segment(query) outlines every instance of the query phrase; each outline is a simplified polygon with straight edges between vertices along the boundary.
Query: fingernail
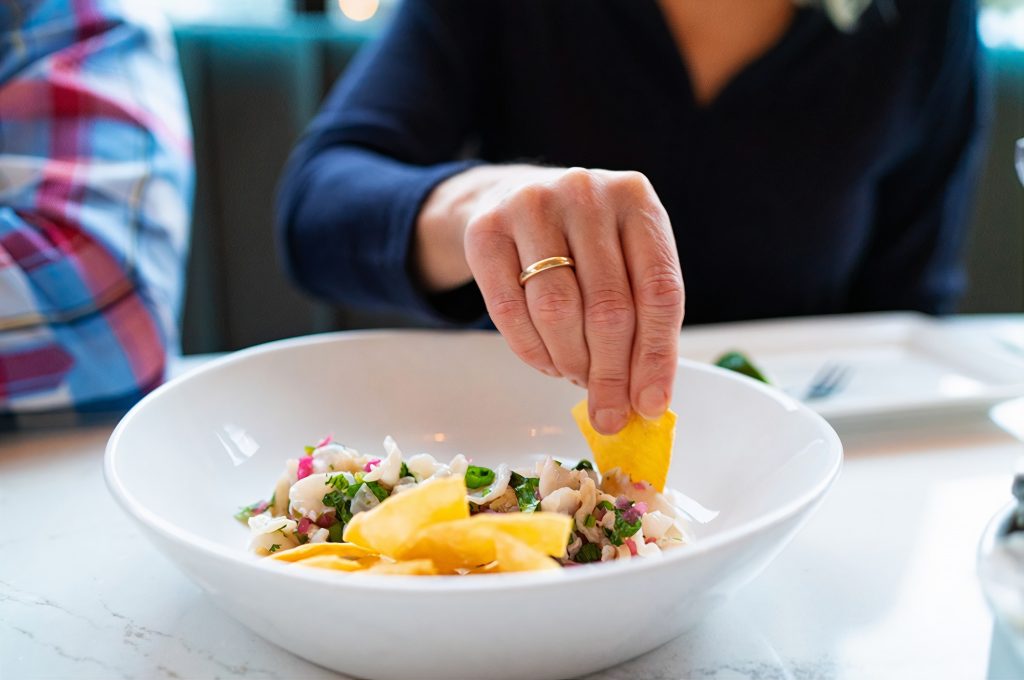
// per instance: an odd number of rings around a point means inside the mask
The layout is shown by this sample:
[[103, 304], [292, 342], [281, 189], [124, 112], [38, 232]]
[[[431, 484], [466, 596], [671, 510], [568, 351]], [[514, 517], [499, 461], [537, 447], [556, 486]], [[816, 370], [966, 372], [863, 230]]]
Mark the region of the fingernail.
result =
[[627, 419], [627, 412], [617, 409], [600, 409], [594, 415], [594, 425], [597, 430], [603, 434], [608, 435], [617, 433], [625, 426]]
[[649, 386], [643, 390], [639, 396], [639, 401], [638, 408], [640, 412], [645, 418], [652, 419], [660, 417], [665, 411], [667, 407], [667, 396], [663, 389], [656, 386]]

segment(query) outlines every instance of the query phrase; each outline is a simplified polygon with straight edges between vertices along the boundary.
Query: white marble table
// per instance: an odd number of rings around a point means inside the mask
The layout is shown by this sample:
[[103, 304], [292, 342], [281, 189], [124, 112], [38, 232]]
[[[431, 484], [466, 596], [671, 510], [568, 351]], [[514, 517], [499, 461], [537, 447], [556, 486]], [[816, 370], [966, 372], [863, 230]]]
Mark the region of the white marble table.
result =
[[[976, 415], [895, 429], [842, 433], [847, 452], [845, 468], [835, 488], [803, 531], [763, 575], [693, 632], [645, 656], [599, 674], [594, 679], [772, 678], [1004, 678], [1024, 676], [1024, 670], [1003, 646], [982, 599], [974, 573], [975, 548], [985, 521], [1008, 499], [1009, 482], [1024, 446]], [[102, 477], [103, 449], [111, 427], [0, 436], [0, 516], [6, 523], [0, 534], [0, 679], [41, 678], [339, 678], [268, 643], [214, 608], [197, 588], [151, 547], [108, 495]], [[1002, 319], [999, 328], [1024, 335], [1024, 321]]]

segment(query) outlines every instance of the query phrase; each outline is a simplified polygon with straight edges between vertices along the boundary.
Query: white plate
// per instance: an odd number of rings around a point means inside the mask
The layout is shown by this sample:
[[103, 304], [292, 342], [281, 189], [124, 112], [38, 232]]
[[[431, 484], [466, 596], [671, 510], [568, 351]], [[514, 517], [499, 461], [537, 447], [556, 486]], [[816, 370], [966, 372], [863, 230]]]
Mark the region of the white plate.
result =
[[565, 381], [549, 379], [522, 364], [495, 333], [392, 332], [335, 334], [280, 342], [243, 351], [196, 370], [156, 390], [125, 416], [108, 443], [105, 472], [112, 493], [150, 539], [224, 610], [268, 640], [321, 665], [356, 676], [379, 678], [561, 678], [577, 676], [619, 663], [671, 640], [757, 575], [776, 556], [824, 496], [840, 469], [842, 445], [825, 420], [777, 391], [725, 371], [683, 362], [673, 406], [679, 412], [678, 439], [668, 484], [721, 513], [708, 524], [693, 526], [697, 542], [661, 556], [537, 573], [452, 577], [355, 576], [262, 560], [246, 553], [247, 532], [231, 516], [238, 506], [267, 496], [286, 459], [297, 455], [303, 444], [331, 431], [342, 441], [366, 452], [379, 450], [384, 436], [392, 433], [407, 455], [425, 450], [445, 459], [461, 451], [482, 465], [523, 464], [544, 453], [574, 459], [588, 454], [569, 412], [582, 393]]
[[923, 315], [911, 313], [890, 313], [727, 324], [683, 329], [680, 342], [682, 356], [709, 363], [728, 350], [743, 351], [784, 391], [798, 399], [804, 396], [816, 373], [827, 363], [841, 364], [850, 368], [849, 378], [844, 388], [831, 396], [807, 404], [833, 423], [869, 418], [949, 411], [983, 411], [999, 401], [1024, 395], [1024, 364], [992, 343]]

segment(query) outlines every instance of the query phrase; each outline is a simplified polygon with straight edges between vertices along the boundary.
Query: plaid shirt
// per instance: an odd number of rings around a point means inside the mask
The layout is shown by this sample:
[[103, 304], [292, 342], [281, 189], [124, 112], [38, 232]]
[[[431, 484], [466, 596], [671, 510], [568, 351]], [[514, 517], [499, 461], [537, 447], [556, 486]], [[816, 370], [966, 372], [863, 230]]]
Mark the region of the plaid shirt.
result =
[[176, 55], [167, 26], [146, 0], [0, 0], [0, 430], [24, 424], [40, 413], [86, 414], [120, 412], [163, 379], [168, 354], [177, 350], [176, 319], [180, 301], [193, 179], [190, 130]]

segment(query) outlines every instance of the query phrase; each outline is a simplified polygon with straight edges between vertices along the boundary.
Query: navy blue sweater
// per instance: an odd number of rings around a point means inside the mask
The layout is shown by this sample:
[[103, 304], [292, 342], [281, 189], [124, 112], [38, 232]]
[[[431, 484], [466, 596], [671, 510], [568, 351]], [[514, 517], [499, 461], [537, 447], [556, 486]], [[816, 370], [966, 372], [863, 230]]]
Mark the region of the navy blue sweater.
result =
[[868, 11], [856, 32], [840, 34], [818, 10], [799, 9], [789, 30], [773, 48], [746, 68], [707, 106], [697, 104], [686, 68], [655, 0], [404, 0], [385, 36], [359, 53], [298, 146], [286, 170], [279, 197], [279, 241], [288, 270], [301, 287], [324, 299], [353, 306], [405, 311], [431, 321], [486, 324], [482, 300], [474, 284], [440, 295], [423, 295], [408, 266], [414, 223], [421, 204], [435, 184], [477, 162], [512, 162], [638, 170], [649, 177], [672, 219], [687, 290], [687, 323], [886, 309], [914, 309], [932, 313], [950, 312], [964, 284], [960, 261], [979, 156], [982, 103], [974, 3], [968, 0], [894, 0]]

